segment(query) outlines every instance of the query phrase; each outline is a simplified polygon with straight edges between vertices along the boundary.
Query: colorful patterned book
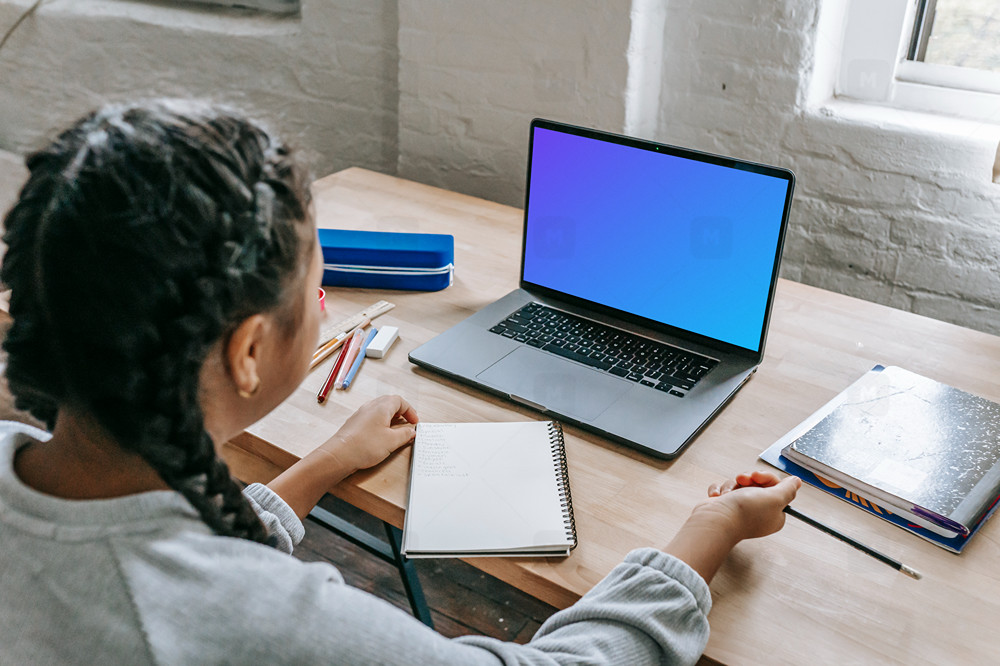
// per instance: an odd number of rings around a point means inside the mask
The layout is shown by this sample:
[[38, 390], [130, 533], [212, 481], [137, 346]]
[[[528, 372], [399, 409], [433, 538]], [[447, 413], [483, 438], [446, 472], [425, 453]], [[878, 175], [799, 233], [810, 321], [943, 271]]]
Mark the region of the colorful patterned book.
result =
[[1000, 405], [896, 367], [877, 366], [761, 454], [763, 460], [819, 488], [955, 553], [959, 552], [995, 509], [1000, 491]]

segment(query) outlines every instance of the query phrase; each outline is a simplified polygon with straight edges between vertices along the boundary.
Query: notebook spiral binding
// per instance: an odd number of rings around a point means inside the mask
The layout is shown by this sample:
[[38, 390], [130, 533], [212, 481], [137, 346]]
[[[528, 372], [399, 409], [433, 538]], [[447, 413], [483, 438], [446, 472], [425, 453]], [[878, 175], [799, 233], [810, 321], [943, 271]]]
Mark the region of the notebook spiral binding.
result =
[[562, 425], [554, 420], [548, 426], [551, 447], [558, 477], [560, 504], [562, 508], [565, 529], [572, 542], [571, 550], [576, 547], [578, 540], [569, 481], [568, 468]]

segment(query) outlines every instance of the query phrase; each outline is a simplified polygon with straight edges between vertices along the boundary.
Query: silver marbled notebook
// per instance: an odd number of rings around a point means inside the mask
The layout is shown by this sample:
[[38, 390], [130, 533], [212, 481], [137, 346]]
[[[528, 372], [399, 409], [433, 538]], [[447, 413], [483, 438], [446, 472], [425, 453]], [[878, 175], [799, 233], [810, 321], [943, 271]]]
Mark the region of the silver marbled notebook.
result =
[[1000, 404], [896, 367], [876, 366], [828, 405], [829, 412], [782, 451], [782, 455], [821, 476], [825, 476], [868, 499], [909, 515], [915, 522], [945, 536], [969, 533], [1000, 495]]

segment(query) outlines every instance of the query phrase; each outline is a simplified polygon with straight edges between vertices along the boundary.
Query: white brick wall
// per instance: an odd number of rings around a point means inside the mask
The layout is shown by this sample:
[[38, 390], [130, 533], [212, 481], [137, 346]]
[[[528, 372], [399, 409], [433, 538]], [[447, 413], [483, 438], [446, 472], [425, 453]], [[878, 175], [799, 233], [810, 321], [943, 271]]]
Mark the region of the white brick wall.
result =
[[[208, 95], [261, 113], [312, 153], [317, 175], [356, 164], [514, 205], [522, 205], [528, 120], [535, 115], [620, 132], [627, 126], [658, 140], [790, 167], [799, 177], [782, 272], [786, 277], [1000, 334], [1000, 187], [991, 180], [1000, 128], [942, 121], [923, 116], [825, 102], [824, 87], [835, 77], [823, 68], [831, 59], [842, 1], [803, 0], [566, 0], [493, 2], [486, 0], [304, 0], [302, 20], [220, 18], [161, 6], [143, 11], [118, 0], [76, 0], [43, 5], [37, 17], [25, 23], [0, 57], [0, 148], [23, 152], [85, 109], [106, 99], [158, 94]], [[29, 0], [0, 0], [0, 25], [10, 25]], [[635, 20], [663, 20], [662, 41], [644, 25], [633, 31], [631, 9], [642, 6]], [[628, 91], [629, 56], [648, 66]], [[649, 72], [661, 71], [658, 91], [650, 88]], [[640, 43], [646, 52], [628, 51]]]
[[[238, 106], [271, 122], [290, 141], [306, 149], [317, 176], [354, 165], [394, 173], [397, 154], [397, 17], [395, 0], [304, 0], [301, 19], [204, 10], [108, 0], [75, 0], [43, 4], [34, 17], [25, 21], [4, 48], [0, 60], [0, 148], [22, 153], [39, 145], [85, 111], [109, 100], [168, 95], [204, 97]], [[24, 0], [0, 0], [0, 25], [9, 27], [30, 3]]]

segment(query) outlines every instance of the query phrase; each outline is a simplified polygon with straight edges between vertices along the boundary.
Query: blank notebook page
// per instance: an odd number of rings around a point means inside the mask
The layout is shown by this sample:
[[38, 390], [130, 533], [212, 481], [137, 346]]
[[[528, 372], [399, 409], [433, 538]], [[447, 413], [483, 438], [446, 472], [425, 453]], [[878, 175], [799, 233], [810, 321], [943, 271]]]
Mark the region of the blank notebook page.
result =
[[483, 551], [507, 551], [545, 547], [569, 547], [572, 543], [567, 532], [560, 490], [558, 464], [554, 456], [549, 422], [506, 423], [419, 423], [415, 440], [406, 521], [404, 549], [410, 551], [470, 552]]

